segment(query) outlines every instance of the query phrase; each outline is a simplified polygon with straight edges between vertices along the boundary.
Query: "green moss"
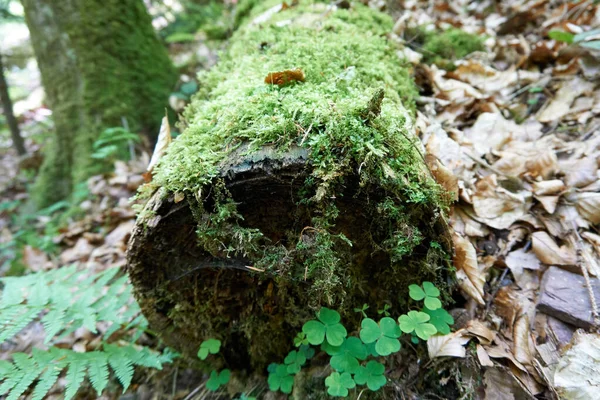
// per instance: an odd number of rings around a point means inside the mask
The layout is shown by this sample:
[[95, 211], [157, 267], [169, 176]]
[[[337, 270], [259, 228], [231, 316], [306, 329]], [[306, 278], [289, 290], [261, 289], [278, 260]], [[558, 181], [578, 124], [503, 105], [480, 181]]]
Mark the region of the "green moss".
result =
[[482, 36], [468, 33], [460, 29], [452, 28], [442, 32], [426, 30], [422, 28], [418, 32], [422, 42], [421, 51], [424, 57], [425, 62], [431, 64], [437, 64], [442, 67], [454, 68], [452, 62], [462, 58], [471, 53], [477, 51], [483, 51], [485, 48], [483, 43], [484, 39]]

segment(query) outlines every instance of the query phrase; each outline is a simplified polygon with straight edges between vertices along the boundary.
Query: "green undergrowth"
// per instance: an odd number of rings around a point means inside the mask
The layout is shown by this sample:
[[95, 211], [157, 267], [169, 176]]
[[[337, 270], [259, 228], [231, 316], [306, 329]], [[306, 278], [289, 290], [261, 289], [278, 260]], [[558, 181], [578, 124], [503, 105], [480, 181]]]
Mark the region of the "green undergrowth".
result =
[[418, 50], [423, 54], [423, 61], [429, 64], [436, 64], [442, 68], [451, 69], [455, 68], [453, 62], [462, 58], [476, 51], [484, 51], [484, 36], [471, 34], [457, 28], [451, 28], [444, 31], [429, 30], [423, 27], [419, 27], [413, 34], [415, 35], [415, 43], [419, 46]]

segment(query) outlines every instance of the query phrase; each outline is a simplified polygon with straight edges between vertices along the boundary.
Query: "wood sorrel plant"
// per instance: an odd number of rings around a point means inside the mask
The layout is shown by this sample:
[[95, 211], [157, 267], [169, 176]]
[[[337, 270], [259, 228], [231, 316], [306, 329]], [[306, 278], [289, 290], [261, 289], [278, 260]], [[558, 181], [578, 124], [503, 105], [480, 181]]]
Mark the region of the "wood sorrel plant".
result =
[[364, 315], [358, 337], [349, 336], [338, 312], [324, 307], [317, 314], [317, 319], [308, 321], [294, 339], [294, 344], [299, 349], [290, 351], [283, 364], [271, 364], [268, 369], [269, 373], [268, 382], [270, 389], [288, 394], [292, 392], [295, 374], [315, 355], [317, 346], [330, 357], [329, 363], [333, 371], [325, 380], [328, 394], [337, 397], [346, 397], [351, 389], [364, 384], [371, 391], [377, 391], [387, 383], [385, 375], [385, 358], [401, 350], [400, 336], [404, 333], [411, 335], [411, 340], [417, 344], [419, 339], [426, 340], [434, 334], [448, 334], [454, 321], [451, 315], [443, 308], [439, 298], [440, 292], [432, 283], [425, 281], [421, 286], [414, 284], [409, 286], [409, 296], [416, 301], [423, 301], [423, 306], [418, 310], [412, 310], [396, 319], [391, 318], [387, 307], [378, 314], [386, 315], [377, 321], [368, 318], [366, 312], [368, 304], [354, 310]]

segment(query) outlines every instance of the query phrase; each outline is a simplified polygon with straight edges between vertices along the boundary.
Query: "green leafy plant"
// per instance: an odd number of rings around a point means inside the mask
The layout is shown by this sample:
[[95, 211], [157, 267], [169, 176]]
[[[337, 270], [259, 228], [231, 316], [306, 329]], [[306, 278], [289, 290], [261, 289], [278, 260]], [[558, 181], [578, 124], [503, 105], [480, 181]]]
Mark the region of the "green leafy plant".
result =
[[209, 354], [217, 354], [220, 350], [221, 345], [221, 341], [214, 339], [209, 339], [204, 341], [201, 345], [197, 355], [201, 360], [205, 360]]
[[131, 155], [130, 150], [130, 146], [140, 141], [139, 137], [137, 134], [130, 132], [126, 129], [121, 127], [114, 127], [103, 130], [98, 139], [93, 144], [93, 152], [91, 155], [92, 158], [112, 162], [117, 159], [124, 160], [129, 160]]
[[304, 324], [302, 330], [306, 335], [308, 342], [313, 345], [320, 345], [327, 338], [328, 343], [333, 346], [338, 346], [342, 344], [344, 339], [347, 335], [346, 329], [340, 322], [340, 317], [339, 313], [333, 310], [323, 307], [317, 314], [318, 321], [312, 320]]
[[356, 384], [360, 385], [364, 385], [366, 384], [369, 389], [373, 391], [377, 391], [386, 384], [387, 380], [384, 375], [385, 369], [384, 365], [376, 361], [371, 360], [364, 366], [360, 366], [356, 372], [354, 378]]
[[[99, 347], [93, 351], [80, 353], [51, 346], [47, 351], [34, 349], [31, 355], [20, 353], [12, 354], [12, 362], [0, 360], [0, 395], [7, 394], [9, 399], [17, 399], [33, 384], [37, 381], [32, 397], [38, 399], [43, 398], [57, 380], [62, 371], [66, 368], [66, 399], [73, 398], [87, 375], [95, 391], [100, 395], [107, 385], [110, 367], [125, 391], [130, 386], [135, 365], [161, 369], [164, 363], [170, 363], [177, 355], [169, 350], [161, 354], [135, 343], [147, 327], [147, 322], [140, 312], [139, 306], [132, 299], [131, 287], [118, 268], [112, 268], [93, 276], [72, 266], [18, 277], [6, 277], [0, 279], [4, 286], [0, 300], [0, 344], [12, 338], [34, 320], [40, 320], [44, 327], [46, 344], [51, 344], [80, 328], [96, 333], [98, 324], [108, 325]], [[110, 344], [110, 336], [119, 330], [132, 332], [129, 342], [123, 345]]]
[[399, 322], [401, 330], [406, 333], [410, 333], [414, 332], [420, 339], [427, 340], [430, 336], [436, 334], [437, 330], [434, 325], [427, 322], [431, 319], [429, 315], [423, 312], [413, 311], [409, 311], [407, 315], [403, 315], [399, 317]]
[[341, 346], [333, 346], [326, 344], [323, 345], [323, 349], [331, 356], [330, 364], [337, 372], [344, 372], [355, 373], [359, 366], [359, 360], [365, 360], [368, 354], [366, 347], [361, 340], [355, 337], [350, 337], [345, 339]]
[[291, 393], [294, 381], [293, 375], [289, 373], [286, 365], [276, 364], [274, 368], [271, 368], [272, 370], [268, 377], [268, 383], [270, 390], [275, 391], [279, 390], [284, 393], [288, 394]]
[[225, 369], [219, 372], [212, 370], [209, 379], [206, 383], [206, 388], [212, 391], [217, 391], [221, 386], [225, 385], [229, 382], [230, 378], [230, 369]]
[[376, 342], [375, 349], [378, 354], [382, 356], [387, 356], [400, 350], [401, 347], [398, 338], [400, 337], [401, 333], [397, 323], [391, 317], [384, 317], [377, 324], [374, 320], [367, 318], [363, 319], [361, 325], [360, 338], [365, 343], [371, 343]]
[[325, 379], [325, 384], [328, 388], [328, 392], [331, 396], [346, 397], [348, 394], [348, 389], [354, 388], [356, 384], [350, 373], [345, 372], [341, 374], [338, 372], [334, 372]]
[[409, 286], [409, 296], [414, 300], [424, 300], [425, 307], [431, 310], [439, 309], [442, 305], [441, 302], [438, 298], [440, 294], [439, 290], [430, 282], [426, 281], [420, 286], [413, 284]]
[[[211, 391], [215, 391], [219, 390], [221, 386], [225, 385], [230, 381], [231, 371], [228, 369], [224, 369], [220, 371], [211, 370], [209, 378], [206, 383], [206, 388]], [[208, 338], [202, 342], [196, 356], [201, 360], [206, 360], [209, 354], [218, 354], [222, 344], [220, 340], [212, 338]]]
[[288, 394], [292, 392], [294, 377], [316, 352], [310, 345], [317, 346], [330, 357], [329, 363], [333, 371], [325, 380], [328, 394], [337, 397], [348, 397], [349, 391], [358, 385], [366, 385], [369, 390], [376, 391], [386, 384], [385, 365], [379, 360], [401, 350], [400, 337], [403, 332], [409, 334], [412, 342], [418, 345], [419, 339], [426, 340], [433, 334], [446, 334], [450, 332], [450, 326], [454, 321], [450, 314], [441, 307], [440, 292], [431, 282], [424, 281], [421, 285], [409, 285], [409, 296], [416, 301], [421, 301], [425, 304], [420, 311], [412, 310], [395, 320], [389, 316], [389, 305], [377, 313], [386, 315], [377, 322], [366, 315], [369, 305], [365, 304], [360, 308], [353, 309], [364, 316], [357, 337], [348, 335], [346, 329], [341, 322], [341, 317], [336, 311], [323, 307], [317, 314], [317, 320], [307, 321], [294, 339], [294, 343], [298, 350], [292, 350], [286, 357], [283, 364], [271, 364], [268, 369], [269, 373], [268, 381], [270, 390], [274, 391], [278, 390]]
[[600, 29], [594, 29], [589, 31], [588, 31], [577, 34], [572, 33], [558, 30], [552, 30], [548, 32], [549, 38], [562, 42], [590, 49], [600, 50], [600, 40], [597, 39], [600, 37]]

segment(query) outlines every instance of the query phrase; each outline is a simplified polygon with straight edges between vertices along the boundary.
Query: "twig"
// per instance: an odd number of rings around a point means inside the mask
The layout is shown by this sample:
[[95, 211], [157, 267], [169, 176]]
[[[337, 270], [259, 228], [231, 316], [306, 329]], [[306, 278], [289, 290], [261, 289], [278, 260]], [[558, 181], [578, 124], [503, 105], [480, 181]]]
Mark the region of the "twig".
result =
[[587, 263], [582, 255], [582, 249], [579, 243], [581, 243], [582, 239], [578, 231], [574, 221], [572, 221], [574, 234], [577, 236], [577, 242], [571, 235], [569, 238], [574, 246], [576, 247], [577, 253], [577, 258], [580, 265], [581, 270], [585, 280], [589, 298], [592, 310], [593, 326], [595, 330], [600, 329], [600, 317], [598, 313], [598, 308], [596, 303], [593, 289], [589, 275], [589, 272], [587, 268]]
[[204, 387], [204, 383], [197, 387], [184, 398], [183, 400], [190, 400], [195, 395]]

